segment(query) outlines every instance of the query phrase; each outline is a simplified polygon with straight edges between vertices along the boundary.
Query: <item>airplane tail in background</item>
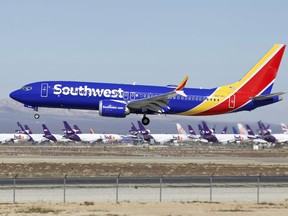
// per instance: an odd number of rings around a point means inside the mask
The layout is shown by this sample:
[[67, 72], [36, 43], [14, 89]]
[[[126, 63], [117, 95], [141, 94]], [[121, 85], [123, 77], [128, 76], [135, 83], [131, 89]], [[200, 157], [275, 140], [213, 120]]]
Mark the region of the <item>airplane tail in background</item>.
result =
[[238, 123], [237, 122], [237, 126], [240, 134], [244, 135], [248, 135], [248, 131], [247, 130], [243, 125], [244, 124]]
[[205, 135], [211, 135], [213, 130], [211, 131], [208, 126], [206, 122], [204, 121], [202, 121], [203, 128]]
[[130, 131], [129, 129], [129, 133], [134, 135], [138, 133], [138, 129], [136, 127], [133, 123], [132, 121], [131, 123], [132, 125]]
[[204, 132], [203, 128], [201, 124], [198, 124], [199, 133], [203, 135], [204, 133]]
[[[92, 128], [90, 128], [89, 132], [91, 133], [89, 134], [94, 134], [94, 132]], [[75, 127], [74, 126], [74, 128], [75, 128]]]
[[76, 141], [81, 141], [80, 137], [76, 134], [76, 133], [67, 122], [68, 121], [63, 121], [64, 126], [65, 130], [65, 135], [63, 137]]
[[33, 133], [28, 126], [29, 125], [24, 125], [25, 131], [27, 131], [28, 134], [33, 134]]
[[57, 141], [55, 137], [53, 136], [48, 128], [45, 124], [42, 124], [43, 131], [44, 133], [44, 137], [54, 142], [56, 142]]
[[178, 123], [176, 124], [177, 128], [178, 134], [186, 135], [187, 133], [182, 126]]
[[228, 127], [226, 126], [225, 126], [221, 133], [222, 134], [226, 134], [227, 132]]
[[76, 134], [82, 134], [82, 131], [80, 129], [77, 125], [73, 125], [74, 129]]
[[288, 134], [288, 128], [286, 124], [282, 123], [281, 122], [281, 127], [284, 134]]
[[239, 134], [239, 133], [235, 127], [233, 126], [232, 128], [233, 134]]
[[255, 136], [255, 134], [251, 128], [247, 123], [246, 126], [248, 135], [253, 136]]
[[138, 121], [138, 125], [139, 129], [143, 135], [146, 135], [150, 133], [150, 130], [147, 130], [144, 126], [140, 121]]
[[27, 133], [23, 127], [20, 123], [21, 122], [17, 122], [17, 125], [20, 130], [15, 130], [15, 132], [20, 133], [27, 134]]
[[75, 132], [70, 126], [67, 122], [68, 121], [63, 121], [64, 126], [65, 130], [65, 134], [68, 138], [70, 136], [68, 135], [72, 135], [76, 133]]
[[196, 133], [194, 129], [193, 129], [191, 125], [188, 125], [189, 133], [192, 135], [196, 135]]

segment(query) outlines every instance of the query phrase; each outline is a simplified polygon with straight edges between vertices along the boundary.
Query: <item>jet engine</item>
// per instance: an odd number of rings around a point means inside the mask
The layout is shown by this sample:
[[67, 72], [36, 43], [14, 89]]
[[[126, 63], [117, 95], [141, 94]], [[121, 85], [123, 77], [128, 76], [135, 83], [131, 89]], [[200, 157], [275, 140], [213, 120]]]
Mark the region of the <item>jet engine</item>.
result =
[[126, 115], [130, 114], [130, 111], [125, 102], [121, 101], [113, 100], [101, 100], [99, 103], [99, 114], [100, 116], [113, 117], [117, 117], [122, 118], [126, 117]]

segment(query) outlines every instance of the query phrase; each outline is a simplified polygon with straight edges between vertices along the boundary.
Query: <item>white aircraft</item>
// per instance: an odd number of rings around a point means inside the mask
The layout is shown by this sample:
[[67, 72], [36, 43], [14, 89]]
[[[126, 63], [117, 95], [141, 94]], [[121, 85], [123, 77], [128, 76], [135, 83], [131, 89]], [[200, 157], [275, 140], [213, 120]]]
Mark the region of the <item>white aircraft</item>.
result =
[[[175, 140], [173, 141], [178, 143], [180, 142], [184, 142], [197, 141], [192, 139], [190, 134], [187, 134], [187, 133], [183, 127], [178, 123], [176, 123], [176, 125], [178, 133], [177, 135], [174, 135]], [[199, 137], [196, 138], [199, 139]]]
[[[121, 135], [117, 134], [100, 134], [103, 143], [110, 143], [121, 142], [123, 138]], [[95, 134], [93, 130], [94, 129], [90, 129], [90, 134]]]
[[26, 134], [29, 138], [28, 141], [30, 141], [34, 143], [38, 143], [38, 144], [40, 143], [47, 142], [50, 140], [46, 138], [45, 138], [43, 134], [33, 134], [33, 133], [27, 125], [24, 125], [25, 129], [23, 127], [18, 121], [17, 124], [20, 129], [18, 132], [22, 134]]
[[43, 131], [44, 133], [44, 137], [50, 140], [50, 142], [70, 142], [71, 140], [64, 136], [60, 134], [52, 134], [48, 128], [45, 124], [42, 124]]
[[242, 123], [237, 123], [237, 126], [240, 134], [238, 135], [236, 135], [237, 140], [241, 142], [251, 142], [251, 141], [255, 143], [266, 143], [268, 142], [262, 139], [257, 137], [252, 130], [249, 125], [246, 125], [247, 128], [244, 127]]
[[150, 141], [148, 142], [153, 143], [153, 141], [160, 144], [164, 144], [166, 143], [173, 142], [175, 139], [175, 134], [151, 134], [149, 129], [148, 131], [140, 121], [138, 121], [139, 130], [140, 132], [143, 136], [145, 141]]
[[[199, 130], [201, 126], [202, 131], [201, 129], [200, 133], [203, 139], [205, 139], [209, 142], [212, 142], [226, 144], [236, 142], [237, 140], [234, 134], [230, 134], [224, 133], [219, 134], [213, 133], [213, 130], [209, 129], [206, 122], [204, 121], [202, 121], [202, 123], [203, 129], [200, 124], [199, 128]], [[223, 130], [227, 130], [227, 127], [226, 129]]]
[[12, 142], [17, 143], [24, 142], [29, 140], [29, 136], [25, 135], [27, 134], [10, 133], [12, 134], [8, 133], [1, 133], [0, 136], [0, 143], [2, 144]]
[[92, 143], [99, 142], [103, 140], [103, 136], [102, 138], [101, 134], [81, 133], [76, 133], [70, 126], [66, 121], [63, 121], [66, 133], [66, 135], [65, 136], [71, 140], [78, 142], [83, 142]]

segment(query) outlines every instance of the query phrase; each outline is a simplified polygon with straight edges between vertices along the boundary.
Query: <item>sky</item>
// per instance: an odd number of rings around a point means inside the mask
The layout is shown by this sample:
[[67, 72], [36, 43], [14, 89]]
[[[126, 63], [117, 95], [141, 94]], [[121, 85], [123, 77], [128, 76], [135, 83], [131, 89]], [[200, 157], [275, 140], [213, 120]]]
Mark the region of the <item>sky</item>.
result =
[[[30, 82], [46, 80], [72, 80], [117, 83], [131, 83], [157, 85], [178, 84], [186, 74], [190, 76], [186, 87], [205, 87], [210, 88], [229, 83], [239, 80], [275, 43], [287, 44], [288, 15], [287, 11], [288, 1], [247, 0], [237, 1], [192, 1], [147, 0], [143, 1], [95, 1], [54, 0], [46, 1], [37, 0], [15, 1], [0, 1], [0, 71], [1, 75], [0, 84], [0, 99], [8, 98], [10, 92]], [[280, 121], [288, 122], [288, 97], [287, 94], [282, 102], [256, 110], [247, 114], [240, 113], [214, 117], [210, 119], [235, 120], [246, 118], [276, 123]], [[288, 54], [286, 49], [273, 91], [288, 91]]]

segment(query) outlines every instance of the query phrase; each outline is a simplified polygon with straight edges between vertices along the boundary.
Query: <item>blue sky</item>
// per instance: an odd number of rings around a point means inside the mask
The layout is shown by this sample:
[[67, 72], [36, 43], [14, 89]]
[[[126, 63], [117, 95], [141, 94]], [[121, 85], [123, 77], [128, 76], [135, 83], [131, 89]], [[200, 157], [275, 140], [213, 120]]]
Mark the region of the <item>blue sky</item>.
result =
[[[287, 11], [288, 5], [287, 1], [210, 1], [98, 1], [75, 1], [71, 0], [53, 1], [15, 1], [0, 1], [0, 69], [1, 73], [0, 86], [0, 99], [8, 97], [10, 92], [27, 83], [42, 80], [76, 80], [102, 82], [131, 83], [158, 85], [177, 84], [188, 74], [189, 76], [188, 87], [213, 87], [239, 80], [275, 43], [282, 43], [287, 44], [288, 15]], [[288, 96], [284, 96], [285, 101], [253, 112], [253, 118], [264, 118], [270, 115], [266, 121], [287, 121]], [[286, 49], [273, 91], [288, 91], [288, 62]], [[233, 114], [223, 118], [242, 118], [248, 114]]]

